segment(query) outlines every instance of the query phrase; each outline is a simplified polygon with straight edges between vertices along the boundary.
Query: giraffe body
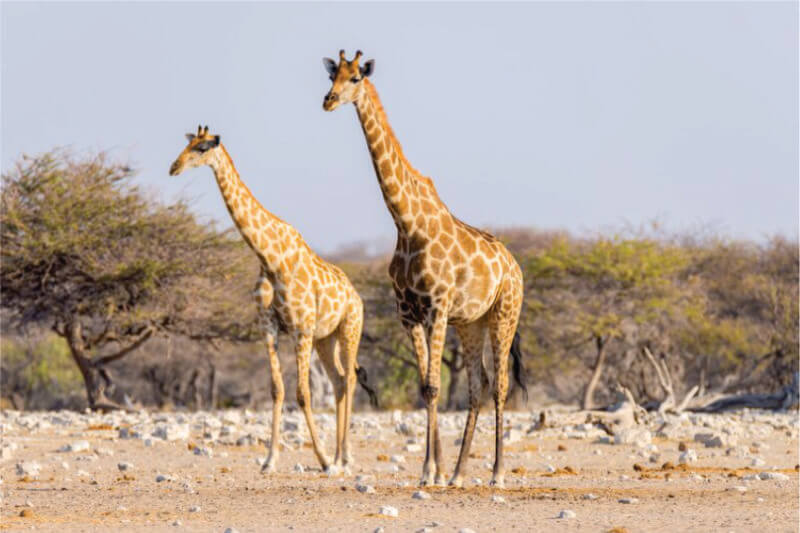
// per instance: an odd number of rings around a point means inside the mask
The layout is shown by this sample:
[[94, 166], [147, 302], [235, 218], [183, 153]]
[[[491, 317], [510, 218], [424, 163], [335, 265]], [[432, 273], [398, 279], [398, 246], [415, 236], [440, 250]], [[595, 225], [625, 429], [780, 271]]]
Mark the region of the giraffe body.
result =
[[389, 269], [397, 300], [400, 317], [412, 340], [420, 374], [421, 392], [428, 409], [427, 445], [421, 484], [441, 483], [444, 478], [437, 418], [442, 353], [447, 324], [454, 325], [462, 342], [469, 380], [470, 408], [461, 449], [451, 484], [462, 485], [462, 471], [468, 455], [483, 391], [489, 382], [483, 361], [484, 346], [488, 343], [493, 354], [496, 425], [496, 454], [492, 483], [503, 486], [504, 470], [502, 460], [503, 409], [508, 389], [508, 357], [515, 334], [522, 303], [523, 282], [521, 268], [508, 250], [492, 235], [474, 228], [456, 218], [439, 198], [432, 181], [415, 170], [406, 159], [389, 123], [375, 88], [366, 77], [372, 73], [374, 61], [359, 67], [360, 51], [353, 61], [347, 61], [342, 50], [339, 63], [329, 59], [323, 60], [333, 83], [322, 105], [329, 112], [344, 103], [354, 103], [367, 143], [383, 197], [398, 231], [397, 244]]
[[198, 130], [197, 135], [188, 134], [189, 144], [172, 165], [169, 173], [175, 176], [187, 168], [208, 165], [213, 170], [226, 206], [243, 238], [259, 259], [262, 268], [254, 293], [269, 355], [273, 405], [273, 423], [269, 457], [263, 467], [263, 471], [274, 471], [279, 452], [280, 422], [284, 393], [284, 386], [277, 351], [278, 330], [288, 332], [295, 347], [298, 371], [297, 401], [304, 412], [316, 455], [323, 469], [328, 469], [331, 463], [321, 447], [311, 410], [309, 379], [309, 368], [312, 349], [316, 350], [334, 387], [337, 407], [337, 441], [334, 465], [343, 466], [352, 461], [347, 436], [356, 380], [357, 354], [363, 321], [363, 307], [361, 299], [342, 270], [318, 257], [305, 242], [297, 230], [262, 207], [242, 181], [218, 136], [209, 135], [207, 128]]

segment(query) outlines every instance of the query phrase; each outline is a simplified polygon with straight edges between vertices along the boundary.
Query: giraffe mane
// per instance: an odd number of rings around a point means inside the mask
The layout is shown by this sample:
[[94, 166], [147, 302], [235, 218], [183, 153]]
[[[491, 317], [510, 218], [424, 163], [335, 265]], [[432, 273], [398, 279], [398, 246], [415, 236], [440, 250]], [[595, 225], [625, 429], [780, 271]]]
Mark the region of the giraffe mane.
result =
[[385, 110], [374, 86], [366, 77], [362, 82], [370, 97], [374, 104], [377, 117], [389, 137], [390, 142], [393, 144], [402, 163], [413, 175], [416, 179], [429, 187], [433, 195], [441, 202], [432, 180], [428, 177], [423, 175], [413, 167], [404, 154], [402, 147], [396, 137], [387, 117]]

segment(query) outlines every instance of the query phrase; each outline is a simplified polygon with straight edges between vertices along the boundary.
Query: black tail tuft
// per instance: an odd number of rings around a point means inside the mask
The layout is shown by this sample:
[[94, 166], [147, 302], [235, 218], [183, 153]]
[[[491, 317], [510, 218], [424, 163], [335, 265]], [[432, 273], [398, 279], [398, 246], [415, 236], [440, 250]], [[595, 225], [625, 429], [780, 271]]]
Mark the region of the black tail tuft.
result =
[[378, 399], [375, 390], [371, 388], [368, 384], [368, 379], [366, 370], [362, 367], [358, 367], [356, 370], [357, 379], [359, 384], [368, 394], [370, 399], [370, 403], [374, 408], [378, 408]]
[[523, 365], [521, 348], [520, 346], [521, 340], [518, 330], [514, 336], [511, 347], [510, 353], [513, 360], [513, 377], [515, 381], [521, 389], [525, 403], [528, 401], [528, 394], [527, 387], [525, 383], [525, 369]]

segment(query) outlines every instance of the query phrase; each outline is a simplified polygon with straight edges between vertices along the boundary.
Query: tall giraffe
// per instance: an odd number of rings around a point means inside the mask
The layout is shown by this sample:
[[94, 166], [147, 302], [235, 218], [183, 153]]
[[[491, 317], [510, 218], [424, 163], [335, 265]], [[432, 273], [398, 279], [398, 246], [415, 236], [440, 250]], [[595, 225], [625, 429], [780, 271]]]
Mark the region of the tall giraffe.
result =
[[[470, 407], [459, 456], [450, 485], [461, 486], [483, 391], [488, 382], [483, 362], [483, 352], [487, 337], [492, 348], [495, 379], [494, 396], [496, 412], [496, 451], [492, 484], [504, 485], [503, 448], [503, 410], [508, 388], [508, 357], [510, 349], [514, 359], [514, 376], [524, 391], [519, 343], [514, 341], [522, 302], [523, 284], [521, 269], [509, 251], [492, 235], [474, 228], [456, 218], [439, 198], [432, 181], [415, 170], [407, 160], [389, 124], [375, 88], [367, 78], [374, 70], [373, 59], [359, 67], [360, 50], [350, 62], [341, 50], [338, 64], [328, 57], [323, 60], [333, 85], [325, 97], [322, 107], [329, 112], [346, 103], [353, 102], [366, 139], [383, 197], [397, 228], [397, 245], [388, 270], [393, 282], [401, 319], [411, 338], [417, 359], [423, 397], [426, 403], [428, 416], [426, 452], [421, 484], [442, 484], [444, 479], [437, 416], [442, 351], [448, 323], [454, 325], [462, 342], [469, 380]], [[432, 453], [435, 459], [435, 471], [431, 468]]]
[[207, 127], [198, 129], [197, 134], [187, 134], [188, 144], [170, 167], [170, 175], [175, 176], [187, 169], [207, 165], [213, 170], [228, 211], [245, 241], [257, 256], [261, 265], [261, 273], [254, 294], [259, 310], [259, 317], [264, 330], [271, 372], [273, 407], [272, 432], [269, 456], [261, 471], [274, 472], [279, 452], [281, 410], [284, 397], [284, 386], [277, 351], [277, 338], [279, 329], [290, 334], [295, 346], [297, 363], [297, 401], [304, 412], [316, 455], [323, 469], [329, 472], [331, 463], [321, 448], [312, 414], [309, 383], [309, 365], [313, 346], [316, 350], [334, 387], [337, 419], [335, 466], [344, 466], [352, 462], [347, 437], [356, 378], [366, 388], [374, 403], [374, 393], [366, 387], [366, 372], [357, 365], [357, 352], [363, 324], [363, 307], [361, 299], [343, 271], [318, 257], [307, 245], [297, 230], [262, 207], [242, 181], [218, 135], [210, 135]]

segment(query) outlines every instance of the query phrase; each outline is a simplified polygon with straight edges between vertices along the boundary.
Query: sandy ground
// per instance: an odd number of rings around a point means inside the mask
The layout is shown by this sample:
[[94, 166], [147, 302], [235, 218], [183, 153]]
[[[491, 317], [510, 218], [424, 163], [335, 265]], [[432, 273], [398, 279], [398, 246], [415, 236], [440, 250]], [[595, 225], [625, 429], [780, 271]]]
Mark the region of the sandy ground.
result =
[[[123, 417], [101, 419], [80, 415], [71, 422], [30, 429], [8, 420], [3, 425], [3, 447], [16, 447], [0, 464], [2, 501], [1, 530], [84, 531], [223, 531], [230, 527], [242, 532], [271, 531], [396, 531], [457, 531], [465, 527], [475, 531], [757, 531], [768, 532], [798, 531], [797, 413], [770, 415], [768, 423], [759, 424], [756, 440], [742, 420], [717, 418], [716, 427], [742, 425], [736, 445], [711, 448], [684, 438], [699, 459], [689, 465], [679, 465], [679, 439], [659, 437], [655, 430], [650, 445], [603, 443], [593, 431], [583, 437], [570, 434], [571, 427], [526, 432], [537, 413], [509, 413], [509, 424], [520, 428], [521, 438], [506, 446], [506, 489], [486, 487], [494, 454], [490, 418], [482, 416], [463, 488], [428, 487], [429, 500], [414, 499], [424, 452], [406, 452], [408, 441], [424, 442], [395, 430], [398, 418], [405, 417], [409, 426], [423, 414], [357, 414], [351, 436], [356, 463], [350, 474], [330, 477], [321, 473], [308, 443], [284, 447], [275, 475], [261, 475], [257, 460], [265, 455], [263, 444], [240, 445], [193, 428], [188, 438], [169, 442], [158, 438], [120, 438], [119, 428], [128, 426]], [[447, 415], [452, 420], [442, 436], [448, 473], [452, 471], [457, 452], [455, 444], [463, 414]], [[36, 460], [42, 468], [37, 476], [19, 474], [17, 463]], [[89, 450], [74, 452], [58, 451], [63, 445], [88, 440]], [[355, 489], [357, 475], [375, 476], [360, 482], [374, 487], [375, 493], [361, 493]], [[787, 479], [753, 479], [764, 471], [784, 473]], [[397, 508], [397, 518], [379, 515], [382, 505]], [[697, 420], [684, 423], [687, 435], [698, 430]], [[211, 451], [212, 457], [194, 454], [195, 444]], [[557, 518], [562, 510], [573, 510], [576, 518]], [[333, 451], [330, 424], [326, 431], [329, 454]], [[130, 471], [119, 471], [120, 462], [133, 463]], [[156, 482], [158, 474], [174, 476], [172, 480]], [[295, 472], [295, 464], [304, 465], [306, 472]], [[403, 456], [404, 462], [391, 462], [394, 455]], [[634, 503], [620, 503], [623, 498], [635, 498]], [[677, 467], [661, 468], [667, 460]], [[302, 422], [297, 433], [306, 432]]]

